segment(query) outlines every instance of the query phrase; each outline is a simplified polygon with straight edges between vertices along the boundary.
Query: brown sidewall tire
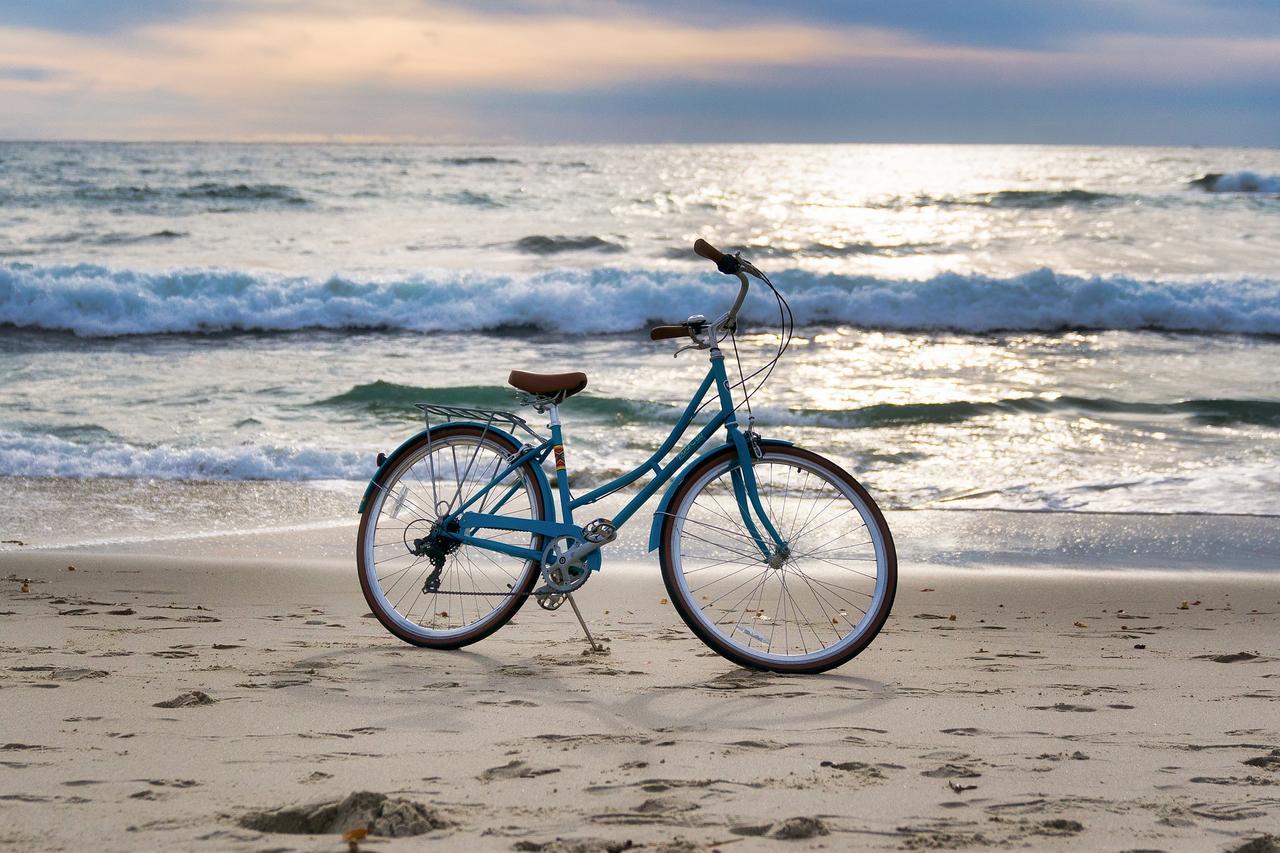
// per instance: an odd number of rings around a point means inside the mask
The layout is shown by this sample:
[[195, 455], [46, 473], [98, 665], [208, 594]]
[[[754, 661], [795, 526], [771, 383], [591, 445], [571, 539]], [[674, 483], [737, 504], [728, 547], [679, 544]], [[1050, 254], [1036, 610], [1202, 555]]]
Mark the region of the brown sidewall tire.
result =
[[675, 516], [674, 509], [682, 505], [693, 485], [706, 471], [736, 457], [736, 449], [729, 447], [706, 459], [686, 475], [667, 506], [673, 510], [662, 522], [659, 555], [662, 575], [670, 600], [685, 623], [706, 645], [728, 660], [746, 668], [784, 673], [815, 674], [843, 665], [863, 651], [876, 637], [887, 620], [896, 595], [897, 569], [896, 550], [889, 527], [877, 505], [863, 486], [839, 465], [820, 455], [794, 446], [765, 444], [765, 455], [793, 456], [821, 466], [847, 484], [866, 504], [882, 536], [885, 547], [886, 595], [865, 634], [855, 643], [832, 658], [806, 663], [765, 663], [745, 656], [704, 627], [683, 596], [671, 558], [671, 540], [674, 532]]
[[[480, 641], [505, 625], [522, 607], [541, 574], [532, 560], [525, 566], [526, 578], [516, 592], [495, 617], [473, 631], [447, 639], [434, 639], [417, 636], [404, 631], [400, 625], [383, 611], [371, 589], [364, 566], [364, 555], [367, 532], [370, 527], [371, 515], [378, 501], [370, 500], [361, 516], [356, 545], [357, 572], [364, 597], [373, 614], [390, 633], [407, 643], [417, 646], [444, 650], [459, 648]], [[510, 452], [518, 451], [519, 446], [501, 434], [475, 426], [461, 425], [445, 425], [431, 430], [430, 440], [434, 442], [446, 438], [460, 436], [483, 437], [504, 447]], [[542, 489], [534, 487], [536, 517], [546, 519], [546, 510]], [[429, 438], [424, 435], [405, 450], [403, 457], [412, 457]], [[382, 478], [389, 479], [400, 467], [394, 465], [382, 472]], [[536, 484], [538, 479], [530, 463], [526, 463], [528, 477]], [[535, 539], [534, 548], [542, 548], [543, 536]]]

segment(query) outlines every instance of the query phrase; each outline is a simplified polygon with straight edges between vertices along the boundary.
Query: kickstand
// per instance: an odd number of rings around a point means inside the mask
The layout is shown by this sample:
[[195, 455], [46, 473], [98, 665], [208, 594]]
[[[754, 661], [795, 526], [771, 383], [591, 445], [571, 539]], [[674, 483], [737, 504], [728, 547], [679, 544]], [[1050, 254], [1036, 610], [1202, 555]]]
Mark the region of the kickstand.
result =
[[572, 595], [567, 593], [565, 597], [568, 599], [576, 616], [586, 635], [590, 647], [593, 652], [601, 653], [606, 651], [605, 647], [595, 641], [586, 624], [579, 609], [577, 604]]

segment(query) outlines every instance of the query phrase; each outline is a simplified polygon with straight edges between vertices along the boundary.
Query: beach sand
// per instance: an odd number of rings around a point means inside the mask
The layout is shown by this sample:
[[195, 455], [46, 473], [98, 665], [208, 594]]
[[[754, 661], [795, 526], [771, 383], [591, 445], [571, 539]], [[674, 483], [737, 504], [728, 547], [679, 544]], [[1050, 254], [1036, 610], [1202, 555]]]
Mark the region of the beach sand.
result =
[[[368, 613], [354, 575], [353, 524], [307, 531], [140, 543], [60, 551], [15, 548], [0, 555], [0, 844], [15, 849], [344, 849], [342, 817], [363, 810], [385, 831], [424, 830], [423, 836], [362, 840], [368, 849], [569, 850], [622, 849], [946, 849], [1232, 850], [1280, 829], [1280, 576], [1236, 571], [1085, 571], [1089, 548], [1067, 570], [1020, 566], [1017, 553], [950, 567], [915, 558], [907, 536], [898, 597], [888, 626], [868, 651], [838, 671], [815, 677], [766, 675], [736, 668], [701, 645], [666, 602], [655, 559], [613, 561], [578, 594], [584, 612], [609, 653], [590, 654], [569, 607], [551, 614], [528, 604], [509, 626], [482, 643], [452, 654], [415, 649], [390, 637]], [[1189, 518], [1149, 522], [1169, 535], [1218, 522]], [[371, 791], [329, 810], [287, 808], [344, 798]], [[957, 524], [981, 526], [983, 515], [956, 513]], [[953, 553], [942, 533], [934, 532], [935, 553]]]

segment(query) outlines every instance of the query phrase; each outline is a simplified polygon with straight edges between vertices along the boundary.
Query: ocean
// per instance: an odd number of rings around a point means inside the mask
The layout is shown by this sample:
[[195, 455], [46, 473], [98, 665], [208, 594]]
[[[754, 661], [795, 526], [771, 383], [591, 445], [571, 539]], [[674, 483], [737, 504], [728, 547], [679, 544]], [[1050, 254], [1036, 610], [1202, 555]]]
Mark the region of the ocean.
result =
[[[201, 532], [234, 515], [239, 525], [316, 523], [353, 509], [375, 460], [418, 428], [417, 401], [513, 407], [508, 370], [586, 370], [590, 387], [563, 407], [573, 488], [587, 488], [643, 461], [704, 374], [706, 356], [647, 340], [648, 325], [723, 311], [735, 287], [690, 251], [697, 236], [751, 258], [789, 298], [798, 324], [794, 345], [752, 403], [758, 431], [794, 441], [846, 464], [887, 509], [990, 509], [1137, 513], [1280, 514], [1280, 157], [1278, 149], [897, 145], [422, 146], [45, 143], [0, 143], [0, 471], [15, 498], [0, 513], [3, 537], [64, 544], [94, 539], [104, 515], [127, 513], [131, 526]], [[746, 306], [738, 349], [749, 373], [776, 347], [777, 307], [758, 286]], [[208, 501], [215, 491], [248, 503]], [[208, 481], [245, 483], [229, 493]]]

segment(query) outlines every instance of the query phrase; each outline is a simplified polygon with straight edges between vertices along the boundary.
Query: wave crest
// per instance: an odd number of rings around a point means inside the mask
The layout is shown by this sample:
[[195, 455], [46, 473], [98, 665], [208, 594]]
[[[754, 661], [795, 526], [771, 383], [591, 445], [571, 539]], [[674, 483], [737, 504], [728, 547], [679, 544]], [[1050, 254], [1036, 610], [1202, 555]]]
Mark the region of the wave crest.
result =
[[[532, 275], [495, 275], [441, 271], [391, 280], [318, 279], [216, 269], [190, 269], [156, 272], [110, 269], [94, 265], [40, 265], [13, 263], [0, 265], [0, 325], [94, 336], [203, 333], [238, 331], [357, 330], [468, 331], [531, 328], [574, 334], [633, 331], [694, 312], [712, 314], [727, 305], [733, 289], [717, 274], [610, 268], [556, 270]], [[1280, 334], [1280, 281], [1255, 278], [1147, 281], [1121, 276], [1079, 277], [1042, 269], [1009, 278], [947, 273], [922, 281], [781, 271], [773, 276], [791, 301], [799, 324], [849, 325], [886, 330], [944, 330], [964, 332], [1148, 329], [1205, 333]], [[768, 326], [776, 321], [776, 307], [759, 286], [742, 310], [744, 322]]]
[[37, 435], [0, 431], [0, 475], [43, 476], [78, 478], [144, 478], [194, 480], [358, 480], [367, 478], [375, 468], [372, 455], [310, 447], [241, 446], [228, 448], [213, 447], [145, 446], [94, 436], [88, 441], [73, 441], [58, 435]]
[[1239, 193], [1280, 193], [1280, 176], [1261, 176], [1248, 170], [1231, 173], [1208, 173], [1189, 182], [1191, 186], [1198, 187], [1206, 192]]

